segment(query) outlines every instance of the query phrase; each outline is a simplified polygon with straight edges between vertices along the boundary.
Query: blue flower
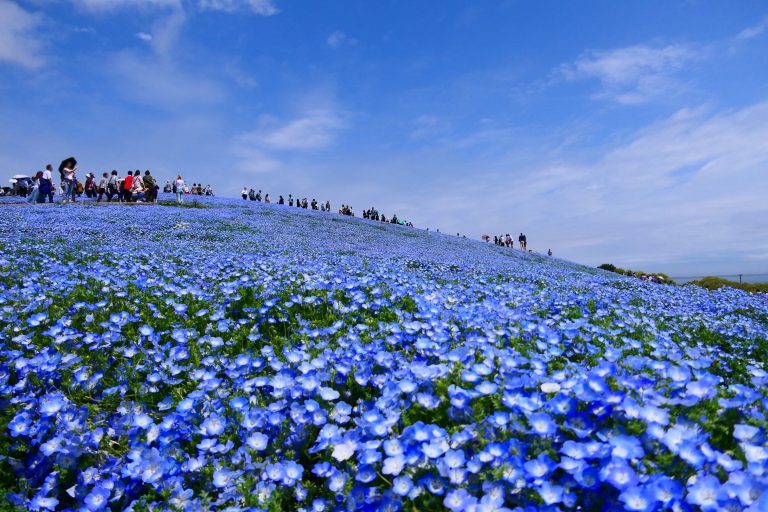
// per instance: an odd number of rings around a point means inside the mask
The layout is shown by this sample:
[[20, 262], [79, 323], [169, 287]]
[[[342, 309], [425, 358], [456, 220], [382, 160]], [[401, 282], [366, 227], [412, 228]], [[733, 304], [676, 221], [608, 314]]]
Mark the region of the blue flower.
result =
[[347, 480], [347, 475], [335, 469], [328, 478], [328, 488], [333, 492], [341, 492], [344, 488], [346, 484]]
[[443, 460], [448, 468], [457, 468], [463, 466], [465, 462], [465, 455], [463, 451], [458, 449], [455, 450], [451, 449], [446, 451]]
[[644, 451], [639, 440], [635, 436], [617, 435], [609, 439], [609, 444], [613, 447], [611, 452], [612, 456], [624, 459], [635, 459], [642, 458], [644, 454]]
[[556, 468], [556, 463], [545, 453], [543, 453], [538, 455], [536, 459], [531, 460], [524, 463], [524, 467], [526, 471], [532, 478], [537, 479], [545, 477]]
[[246, 437], [246, 445], [250, 448], [257, 451], [261, 451], [265, 450], [268, 444], [268, 437], [260, 432], [255, 432]]
[[65, 406], [67, 401], [63, 394], [58, 392], [54, 392], [46, 395], [41, 398], [39, 408], [40, 406], [40, 411], [43, 416], [52, 416], [57, 414]]
[[211, 437], [215, 437], [221, 434], [224, 430], [226, 426], [226, 420], [219, 416], [214, 414], [208, 417], [201, 425], [201, 432], [205, 435]]
[[107, 506], [111, 491], [101, 486], [95, 486], [92, 490], [84, 499], [84, 503], [89, 511], [96, 511], [104, 509]]
[[394, 456], [385, 458], [383, 462], [382, 473], [386, 475], [398, 475], [402, 470], [404, 466], [405, 462], [405, 457], [402, 455], [396, 455]]
[[467, 493], [466, 489], [460, 488], [446, 493], [443, 503], [447, 508], [454, 512], [458, 512], [469, 509], [471, 505], [474, 505], [478, 500]]
[[400, 496], [406, 496], [413, 488], [413, 483], [411, 479], [407, 476], [403, 476], [394, 478], [392, 487], [392, 491], [396, 494]]
[[656, 501], [649, 489], [643, 486], [633, 486], [626, 489], [620, 494], [619, 498], [622, 503], [624, 503], [626, 509], [635, 512], [647, 512], [654, 509], [656, 504]]
[[548, 482], [543, 482], [541, 486], [537, 490], [542, 499], [546, 505], [553, 505], [561, 502], [562, 500], [564, 490], [562, 486], [553, 485]]
[[218, 488], [223, 488], [231, 485], [233, 477], [235, 476], [235, 472], [229, 470], [225, 468], [219, 468], [214, 471], [212, 481], [213, 485]]
[[528, 418], [528, 422], [531, 428], [532, 433], [541, 436], [548, 436], [554, 434], [557, 430], [557, 426], [552, 417], [545, 413], [544, 412], [531, 414]]
[[602, 480], [612, 485], [619, 490], [624, 490], [636, 484], [638, 480], [637, 474], [631, 466], [623, 459], [614, 458], [600, 469], [600, 476]]
[[30, 508], [33, 510], [56, 510], [57, 505], [59, 504], [59, 500], [55, 498], [37, 495], [30, 501]]
[[702, 511], [716, 510], [719, 508], [718, 503], [718, 495], [721, 485], [717, 477], [711, 475], [707, 475], [696, 479], [696, 482], [688, 487], [686, 501], [693, 505], [698, 505]]

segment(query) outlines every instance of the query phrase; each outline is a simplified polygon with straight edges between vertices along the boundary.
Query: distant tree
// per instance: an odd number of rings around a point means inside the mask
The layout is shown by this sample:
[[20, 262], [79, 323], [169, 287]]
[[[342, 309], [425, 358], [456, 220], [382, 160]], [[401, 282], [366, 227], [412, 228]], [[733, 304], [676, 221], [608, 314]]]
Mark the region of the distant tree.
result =
[[597, 268], [612, 272], [616, 272], [617, 268], [612, 264], [609, 263], [600, 264]]

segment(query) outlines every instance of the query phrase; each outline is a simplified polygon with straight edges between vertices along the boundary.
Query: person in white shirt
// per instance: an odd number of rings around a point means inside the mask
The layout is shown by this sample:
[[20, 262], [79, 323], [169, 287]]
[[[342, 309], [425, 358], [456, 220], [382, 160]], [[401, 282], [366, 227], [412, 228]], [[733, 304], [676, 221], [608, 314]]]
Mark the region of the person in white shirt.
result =
[[183, 204], [183, 194], [184, 196], [186, 186], [184, 181], [181, 176], [182, 175], [177, 175], [176, 179], [174, 183], [176, 187], [176, 191], [177, 201], [179, 204]]
[[241, 193], [243, 200], [247, 200], [248, 198], [248, 191], [247, 187], [244, 187]]
[[63, 182], [64, 194], [61, 203], [72, 202], [76, 202], [76, 193], [75, 182], [77, 165], [72, 167], [65, 167], [63, 170]]

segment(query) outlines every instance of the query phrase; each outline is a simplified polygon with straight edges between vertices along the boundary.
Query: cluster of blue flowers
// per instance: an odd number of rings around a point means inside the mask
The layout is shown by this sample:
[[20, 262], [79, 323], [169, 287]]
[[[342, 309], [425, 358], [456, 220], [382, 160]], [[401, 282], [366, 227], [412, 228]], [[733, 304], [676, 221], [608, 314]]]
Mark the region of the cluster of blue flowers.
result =
[[325, 213], [205, 197], [203, 207], [0, 206], [0, 486], [12, 504], [29, 510], [422, 510], [480, 511], [578, 510], [768, 510], [768, 297], [737, 291], [655, 285], [564, 262], [448, 236]]

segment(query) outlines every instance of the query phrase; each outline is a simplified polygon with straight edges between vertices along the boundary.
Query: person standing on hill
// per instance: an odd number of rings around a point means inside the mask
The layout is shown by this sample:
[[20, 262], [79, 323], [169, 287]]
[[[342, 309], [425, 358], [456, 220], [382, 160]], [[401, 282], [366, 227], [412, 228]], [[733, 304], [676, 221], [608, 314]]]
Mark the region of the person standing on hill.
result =
[[76, 175], [75, 177], [76, 170], [76, 166], [67, 166], [62, 169], [63, 179], [64, 194], [61, 201], [63, 203], [76, 201]]
[[153, 176], [151, 175], [150, 170], [145, 170], [144, 183], [146, 191], [146, 201], [153, 203], [157, 201], [157, 194], [159, 188]]
[[174, 180], [174, 185], [176, 189], [177, 202], [180, 204], [184, 203], [183, 197], [184, 193], [185, 183], [181, 176], [182, 175], [177, 175], [175, 182]]
[[37, 203], [40, 193], [40, 184], [42, 180], [43, 173], [42, 171], [38, 171], [33, 178], [29, 195], [26, 202], [29, 203]]
[[518, 238], [518, 240], [520, 247], [521, 250], [525, 250], [525, 238], [522, 232], [521, 232]]
[[111, 174], [107, 183], [107, 202], [111, 202], [112, 198], [116, 195], [119, 202], [120, 198], [120, 182], [117, 170], [112, 170]]
[[95, 175], [92, 173], [86, 173], [86, 180], [84, 186], [84, 190], [86, 197], [91, 198], [96, 198], [96, 186]]
[[49, 200], [49, 203], [53, 203], [54, 187], [52, 176], [52, 165], [48, 164], [43, 172], [38, 191], [38, 203], [44, 203], [47, 196]]
[[241, 193], [243, 200], [247, 200], [248, 198], [248, 191], [247, 187], [244, 186], [244, 187]]
[[97, 191], [98, 195], [96, 201], [96, 202], [100, 202], [107, 191], [107, 188], [109, 180], [108, 173], [104, 172], [101, 179], [100, 179], [97, 187]]

